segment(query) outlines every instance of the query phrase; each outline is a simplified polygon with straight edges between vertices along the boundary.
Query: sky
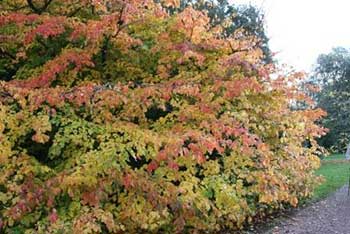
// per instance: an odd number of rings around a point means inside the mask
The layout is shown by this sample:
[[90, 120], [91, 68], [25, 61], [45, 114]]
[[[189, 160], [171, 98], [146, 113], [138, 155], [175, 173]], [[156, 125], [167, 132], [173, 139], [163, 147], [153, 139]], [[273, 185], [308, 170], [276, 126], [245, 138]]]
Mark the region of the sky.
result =
[[251, 4], [263, 9], [265, 13], [265, 20], [268, 37], [270, 38], [270, 47], [273, 52], [277, 52], [276, 58], [280, 61], [281, 64], [286, 64], [293, 67], [297, 70], [302, 70], [307, 72], [311, 72], [313, 66], [316, 62], [319, 54], [330, 52], [333, 47], [341, 46], [346, 48], [350, 48], [350, 0], [229, 0], [235, 4]]

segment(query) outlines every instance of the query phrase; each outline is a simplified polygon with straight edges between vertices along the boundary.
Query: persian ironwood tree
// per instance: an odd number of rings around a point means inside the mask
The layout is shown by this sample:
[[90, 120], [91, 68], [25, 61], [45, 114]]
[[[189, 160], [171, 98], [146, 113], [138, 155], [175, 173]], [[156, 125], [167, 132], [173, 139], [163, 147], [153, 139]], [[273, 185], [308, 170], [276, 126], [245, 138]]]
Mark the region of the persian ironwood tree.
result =
[[221, 36], [225, 37], [229, 37], [237, 30], [244, 30], [245, 36], [255, 36], [257, 40], [255, 46], [260, 48], [262, 50], [263, 54], [262, 60], [268, 63], [272, 63], [272, 53], [268, 45], [269, 39], [266, 34], [264, 19], [264, 14], [262, 10], [252, 5], [243, 5], [235, 4], [226, 0], [179, 0], [179, 7], [169, 6], [169, 8], [166, 1], [163, 5], [170, 14], [183, 11], [186, 7], [192, 7], [196, 10], [205, 12], [209, 18], [209, 23], [211, 27], [222, 26], [222, 31]]
[[[320, 150], [314, 138], [321, 136], [325, 130], [314, 123], [325, 113], [309, 104], [309, 108], [294, 110], [289, 107], [293, 100], [307, 100], [306, 96], [295, 88], [294, 82], [300, 78], [299, 73], [271, 78], [270, 74], [275, 72], [274, 66], [263, 63], [261, 50], [255, 47], [256, 39], [237, 29], [231, 37], [221, 38], [222, 27], [210, 27], [206, 14], [189, 7], [179, 13], [170, 16], [157, 4], [150, 0], [63, 0], [5, 0], [0, 2], [0, 43], [3, 80], [0, 84], [0, 225], [2, 233], [183, 233], [215, 232], [227, 228], [240, 228], [245, 223], [283, 205], [297, 205], [298, 199], [310, 195], [317, 179], [312, 172], [320, 164], [316, 155]], [[176, 6], [179, 1], [167, 0], [166, 4]], [[310, 142], [310, 147], [304, 148], [305, 139]]]

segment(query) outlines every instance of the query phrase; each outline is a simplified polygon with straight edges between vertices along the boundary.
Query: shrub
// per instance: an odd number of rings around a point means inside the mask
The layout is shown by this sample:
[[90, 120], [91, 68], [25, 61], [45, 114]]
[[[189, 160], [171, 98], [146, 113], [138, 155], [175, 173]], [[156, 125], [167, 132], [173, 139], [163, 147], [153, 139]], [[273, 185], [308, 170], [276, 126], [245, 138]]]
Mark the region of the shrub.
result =
[[[186, 233], [213, 232], [228, 228], [238, 228], [255, 217], [287, 204], [297, 205], [299, 198], [309, 196], [317, 179], [312, 172], [320, 163], [315, 155], [320, 150], [314, 139], [325, 131], [314, 123], [324, 114], [321, 110], [313, 109], [311, 104], [305, 110], [292, 110], [291, 103], [308, 99], [294, 87], [301, 74], [292, 74], [275, 78], [270, 75], [276, 71], [273, 65], [267, 65], [261, 61], [261, 53], [254, 38], [246, 37], [238, 31], [230, 38], [220, 38], [220, 27], [210, 28], [206, 14], [187, 7], [183, 12], [170, 16], [152, 1], [66, 1], [1, 1], [1, 7], [5, 10], [0, 18], [2, 65], [8, 71], [0, 85], [0, 224], [3, 233]], [[307, 139], [310, 143], [308, 148], [302, 147]], [[177, 1], [168, 1], [168, 7]]]

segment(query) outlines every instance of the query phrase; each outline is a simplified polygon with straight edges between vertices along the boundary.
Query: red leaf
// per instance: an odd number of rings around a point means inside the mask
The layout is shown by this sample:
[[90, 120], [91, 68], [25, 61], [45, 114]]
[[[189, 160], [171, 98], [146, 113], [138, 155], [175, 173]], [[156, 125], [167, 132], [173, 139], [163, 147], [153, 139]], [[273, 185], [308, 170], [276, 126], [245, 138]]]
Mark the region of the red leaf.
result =
[[149, 165], [148, 163], [147, 170], [150, 174], [151, 173], [158, 168], [158, 163], [156, 161], [152, 161]]
[[169, 161], [168, 163], [168, 167], [172, 169], [177, 170], [179, 169], [179, 167], [177, 163], [173, 161]]
[[163, 161], [167, 159], [167, 155], [166, 151], [162, 150], [158, 153], [157, 158], [158, 161]]
[[132, 176], [130, 174], [126, 174], [123, 178], [123, 184], [126, 189], [127, 189], [134, 186], [132, 179]]
[[89, 192], [85, 192], [83, 193], [81, 199], [82, 197], [82, 203], [83, 205], [88, 204], [88, 205], [98, 207], [99, 205], [99, 198], [96, 192], [97, 191], [93, 191]]
[[65, 30], [64, 24], [63, 23], [65, 19], [64, 17], [52, 17], [36, 28], [30, 32], [25, 36], [24, 43], [26, 45], [30, 44], [34, 40], [37, 35], [39, 35], [46, 39], [47, 38], [51, 36], [56, 36], [62, 34]]
[[52, 207], [54, 204], [54, 200], [52, 196], [51, 195], [48, 199], [47, 204], [48, 207]]
[[49, 219], [51, 223], [55, 223], [58, 219], [58, 215], [57, 214], [56, 209], [53, 209], [49, 216]]

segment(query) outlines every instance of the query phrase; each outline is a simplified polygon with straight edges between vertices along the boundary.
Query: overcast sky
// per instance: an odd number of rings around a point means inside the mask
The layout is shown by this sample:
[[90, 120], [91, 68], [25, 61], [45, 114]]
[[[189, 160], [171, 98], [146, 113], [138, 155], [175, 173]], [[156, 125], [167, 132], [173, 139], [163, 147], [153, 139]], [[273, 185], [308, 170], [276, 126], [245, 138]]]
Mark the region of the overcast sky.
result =
[[229, 0], [233, 3], [250, 3], [264, 10], [266, 17], [267, 33], [270, 39], [270, 48], [275, 52], [279, 52], [277, 58], [282, 62], [292, 66], [299, 70], [310, 71], [312, 66], [316, 61], [317, 57], [320, 53], [328, 53], [333, 47], [340, 46], [350, 48], [350, 0]]

